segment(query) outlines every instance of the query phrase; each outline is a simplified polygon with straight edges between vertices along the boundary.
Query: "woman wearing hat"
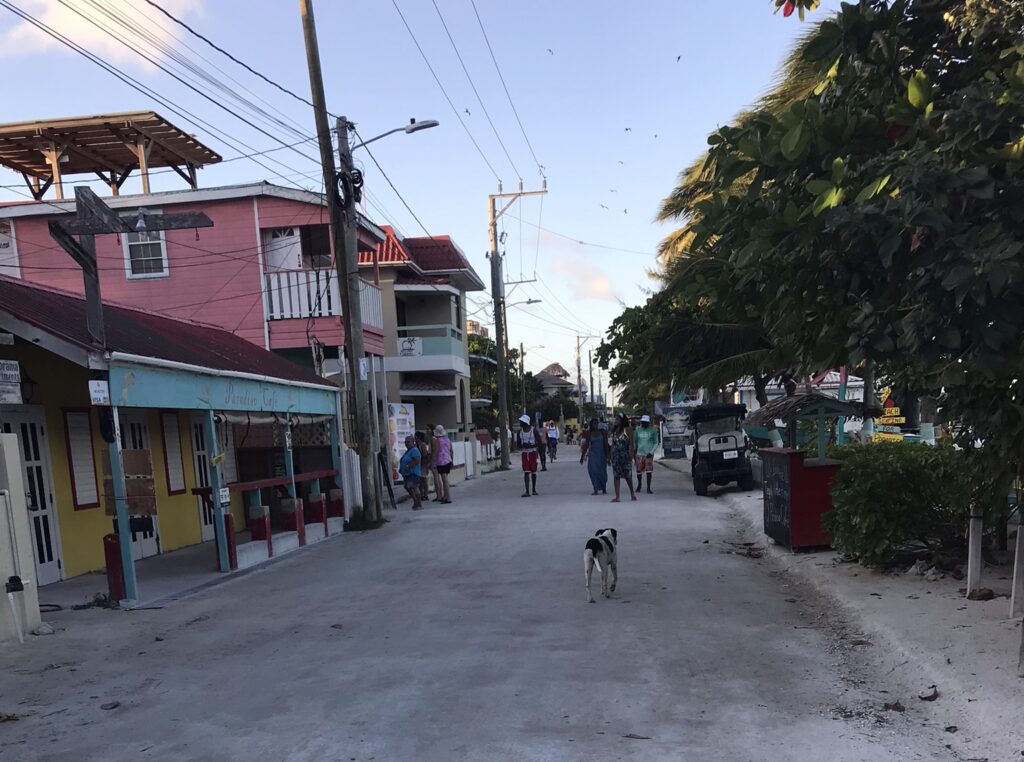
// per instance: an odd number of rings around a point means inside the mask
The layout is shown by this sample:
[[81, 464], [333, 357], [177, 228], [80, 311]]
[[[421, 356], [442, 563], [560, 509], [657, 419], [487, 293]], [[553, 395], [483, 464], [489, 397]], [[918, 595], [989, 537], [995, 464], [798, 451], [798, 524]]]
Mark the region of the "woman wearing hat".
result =
[[438, 424], [433, 431], [435, 445], [434, 452], [434, 465], [436, 469], [437, 477], [435, 489], [439, 503], [451, 503], [449, 483], [448, 481], [453, 462], [451, 441], [447, 436], [444, 426]]
[[536, 487], [538, 463], [537, 438], [529, 416], [525, 414], [520, 417], [521, 428], [518, 433], [521, 452], [521, 459], [524, 476], [525, 491], [521, 497], [531, 497], [531, 480], [532, 482], [532, 495], [538, 495]]

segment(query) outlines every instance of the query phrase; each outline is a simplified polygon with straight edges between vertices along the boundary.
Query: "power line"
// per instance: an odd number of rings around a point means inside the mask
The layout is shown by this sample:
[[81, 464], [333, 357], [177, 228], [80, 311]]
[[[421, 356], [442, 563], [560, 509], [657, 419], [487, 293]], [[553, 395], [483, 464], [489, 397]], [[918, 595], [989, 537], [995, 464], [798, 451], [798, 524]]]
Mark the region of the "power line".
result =
[[396, 0], [392, 0], [393, 5], [438, 86], [456, 117], [479, 154], [495, 178], [500, 182], [500, 177], [486, 156], [462, 118], [460, 113], [449, 96], [400, 8]]
[[435, 0], [431, 0], [448, 38], [477, 100], [497, 140], [514, 171], [517, 178], [521, 179], [522, 177], [499, 134], [491, 117], [481, 97], [443, 16]]
[[[316, 106], [309, 100], [269, 78], [212, 41], [183, 21], [176, 17], [152, 0], [144, 0], [150, 5], [155, 8], [176, 24], [180, 25], [190, 33], [226, 57], [252, 74], [284, 93], [296, 99], [315, 110]], [[328, 111], [327, 115], [337, 118]]]
[[[254, 68], [208, 38], [152, 0], [145, 1], [155, 8], [168, 18], [222, 54], [235, 63], [282, 92], [302, 103], [315, 109], [317, 108], [311, 101], [277, 82]], [[427, 229], [412, 210], [368, 147], [364, 146], [378, 170], [404, 206], [428, 236]], [[335, 119], [341, 118], [325, 109], [326, 114]], [[362, 140], [357, 131], [353, 128], [354, 134]], [[376, 205], [381, 206], [378, 201]]]
[[[558, 232], [531, 222], [526, 220], [520, 220], [526, 224], [548, 233], [572, 242], [582, 246], [620, 252], [637, 254], [651, 257], [655, 257], [656, 253], [638, 250], [588, 242], [563, 233]], [[520, 219], [512, 214], [507, 215], [514, 219]]]
[[[148, 55], [135, 46], [122, 39], [116, 34], [92, 17], [82, 12], [67, 0], [59, 0], [59, 2], [138, 55], [196, 93], [203, 98], [250, 127], [284, 146], [288, 145], [282, 139], [259, 126], [244, 116], [235, 111], [163, 65], [156, 59]], [[306, 159], [318, 164], [319, 160], [300, 151], [294, 147], [290, 147], [292, 151]]]
[[[67, 47], [106, 71], [128, 86], [159, 103], [190, 124], [207, 129], [220, 136], [225, 143], [240, 154], [244, 153], [235, 143], [239, 144], [251, 151], [256, 151], [253, 147], [234, 137], [171, 101], [116, 67], [106, 62], [90, 51], [7, 0], [0, 0], [0, 5]], [[277, 177], [287, 181], [285, 177], [254, 157], [249, 159]], [[293, 171], [295, 169], [275, 159], [270, 160]]]
[[485, 29], [474, 0], [470, 0], [482, 34], [504, 90], [521, 131], [540, 174], [544, 176], [544, 167], [540, 163], [535, 153], [524, 127], [521, 119], [513, 101]]
[[[279, 114], [279, 118], [239, 93], [239, 89], [245, 90], [260, 99], [236, 80], [232, 80], [235, 86], [230, 86], [193, 60], [195, 56], [212, 64], [172, 33], [167, 32], [175, 41], [183, 45], [195, 55], [191, 57], [183, 54], [173, 45], [168, 44], [148, 27], [114, 7], [106, 0], [85, 0], [94, 8], [111, 21], [150, 45], [155, 51], [176, 64], [181, 71], [204, 87], [208, 85], [253, 114], [265, 123], [281, 127], [300, 136], [307, 134], [306, 129], [265, 101], [261, 101]], [[147, 14], [143, 19], [161, 30], [166, 28]], [[61, 0], [66, 6], [68, 0]]]

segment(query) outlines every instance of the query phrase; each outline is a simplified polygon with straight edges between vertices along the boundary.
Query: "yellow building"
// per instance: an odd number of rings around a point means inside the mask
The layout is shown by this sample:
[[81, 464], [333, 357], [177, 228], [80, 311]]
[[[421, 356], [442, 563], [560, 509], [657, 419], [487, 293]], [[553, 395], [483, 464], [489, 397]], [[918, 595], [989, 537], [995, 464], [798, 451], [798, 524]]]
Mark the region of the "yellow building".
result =
[[[224, 330], [125, 307], [105, 304], [106, 346], [99, 346], [89, 332], [85, 298], [0, 276], [0, 430], [19, 436], [38, 585], [42, 586], [105, 567], [104, 535], [119, 535], [127, 599], [136, 599], [134, 560], [216, 538], [221, 572], [231, 567], [224, 515], [230, 515], [237, 531], [247, 526], [244, 504], [260, 506], [263, 482], [275, 484], [297, 498], [297, 487], [310, 497], [339, 485], [338, 387]], [[261, 425], [287, 429], [279, 449], [284, 476], [251, 466], [247, 482], [241, 482], [235, 434], [240, 415]], [[291, 428], [298, 419], [330, 430], [329, 467], [308, 478], [296, 473]]]

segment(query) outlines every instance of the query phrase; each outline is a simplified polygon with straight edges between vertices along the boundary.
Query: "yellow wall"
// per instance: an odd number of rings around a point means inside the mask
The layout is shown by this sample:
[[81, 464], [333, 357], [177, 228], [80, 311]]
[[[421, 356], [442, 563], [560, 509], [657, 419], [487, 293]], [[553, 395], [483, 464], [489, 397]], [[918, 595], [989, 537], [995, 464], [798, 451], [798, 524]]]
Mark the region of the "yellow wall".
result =
[[[102, 454], [107, 445], [101, 438], [96, 410], [90, 409], [92, 427], [94, 464], [101, 506], [76, 510], [74, 506], [64, 424], [64, 408], [90, 408], [88, 389], [90, 371], [34, 346], [18, 341], [16, 346], [0, 346], [0, 359], [19, 360], [23, 378], [30, 377], [36, 384], [29, 405], [43, 405], [45, 413], [46, 437], [49, 448], [64, 578], [104, 568], [102, 537], [113, 531], [113, 516], [107, 514], [102, 493]], [[170, 496], [168, 492], [160, 411], [148, 410], [146, 414], [152, 452], [161, 548], [164, 552], [201, 542], [197, 498], [190, 493], [196, 485], [195, 468], [190, 432], [190, 416], [188, 411], [178, 411], [181, 452], [186, 489], [184, 494]], [[245, 528], [242, 495], [233, 495], [231, 508], [237, 531]]]

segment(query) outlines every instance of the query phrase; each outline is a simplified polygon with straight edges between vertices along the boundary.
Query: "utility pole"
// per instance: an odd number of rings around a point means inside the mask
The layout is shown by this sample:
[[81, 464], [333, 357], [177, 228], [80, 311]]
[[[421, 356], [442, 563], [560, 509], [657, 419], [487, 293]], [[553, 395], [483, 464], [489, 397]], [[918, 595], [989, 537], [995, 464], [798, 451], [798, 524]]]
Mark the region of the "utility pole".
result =
[[345, 347], [351, 381], [349, 385], [354, 422], [354, 440], [360, 460], [360, 479], [363, 501], [360, 519], [368, 523], [379, 521], [381, 516], [375, 485], [376, 454], [372, 452], [368, 397], [363, 372], [363, 340], [357, 246], [358, 224], [356, 205], [361, 196], [362, 177], [353, 171], [348, 136], [350, 124], [345, 117], [339, 117], [337, 123], [339, 156], [342, 170], [340, 174], [336, 171], [326, 106], [312, 0], [299, 0], [322, 167], [324, 188], [328, 205], [337, 276], [340, 289], [345, 337]]
[[594, 392], [593, 360], [592, 354], [592, 350], [588, 350], [589, 380], [589, 391], [591, 403], [592, 405], [596, 403], [596, 400]]
[[577, 333], [576, 340], [576, 354], [575, 354], [577, 374], [577, 393], [579, 404], [579, 419], [582, 425], [583, 417], [583, 412], [584, 398], [582, 386], [581, 357], [581, 338]]
[[523, 343], [520, 343], [520, 380], [521, 390], [522, 408], [523, 414], [526, 414], [526, 404], [525, 381], [525, 352]]
[[[499, 402], [498, 406], [501, 449], [500, 470], [507, 470], [510, 464], [508, 428], [509, 420], [508, 412], [507, 349], [504, 280], [502, 269], [502, 255], [498, 250], [497, 221], [517, 200], [525, 196], [542, 195], [547, 193], [546, 177], [542, 183], [542, 190], [525, 192], [521, 180], [518, 192], [504, 193], [499, 182], [499, 193], [488, 195], [490, 253], [492, 296], [494, 305], [495, 327], [497, 350], [497, 377]], [[498, 199], [509, 199], [499, 211], [496, 203]]]

